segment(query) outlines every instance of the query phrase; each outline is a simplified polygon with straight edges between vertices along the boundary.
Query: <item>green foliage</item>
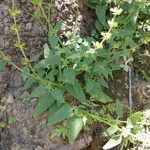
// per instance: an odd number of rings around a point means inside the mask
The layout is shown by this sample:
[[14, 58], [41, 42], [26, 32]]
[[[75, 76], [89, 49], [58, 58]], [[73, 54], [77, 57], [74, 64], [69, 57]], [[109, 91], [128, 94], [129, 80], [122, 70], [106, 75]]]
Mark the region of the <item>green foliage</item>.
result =
[[96, 5], [95, 11], [96, 9], [96, 14], [100, 23], [105, 27], [106, 27], [106, 8], [107, 7], [98, 5], [97, 7]]
[[[17, 39], [16, 45], [20, 50], [25, 60], [23, 63], [23, 68], [17, 66], [0, 51], [0, 56], [4, 59], [0, 61], [0, 71], [4, 68], [7, 62], [14, 66], [17, 69], [22, 72], [22, 76], [26, 83], [22, 89], [26, 90], [30, 88], [34, 89], [23, 98], [27, 100], [37, 97], [38, 99], [34, 114], [36, 118], [46, 111], [48, 112], [47, 125], [54, 125], [65, 121], [65, 125], [55, 130], [54, 135], [61, 135], [64, 137], [68, 137], [70, 143], [74, 142], [77, 138], [80, 132], [88, 125], [98, 121], [109, 126], [103, 134], [105, 136], [109, 136], [112, 138], [104, 145], [103, 149], [108, 149], [118, 145], [125, 140], [130, 142], [137, 140], [135, 136], [141, 128], [137, 122], [141, 123], [144, 118], [144, 112], [136, 112], [127, 117], [127, 121], [121, 121], [124, 114], [122, 104], [118, 99], [115, 103], [104, 91], [104, 89], [109, 87], [108, 81], [113, 79], [113, 72], [122, 68], [128, 73], [129, 66], [133, 59], [132, 54], [139, 49], [141, 45], [147, 43], [146, 29], [141, 29], [141, 19], [143, 20], [143, 24], [147, 26], [147, 19], [143, 19], [144, 14], [150, 15], [147, 6], [146, 0], [142, 0], [141, 2], [135, 1], [128, 2], [125, 0], [121, 2], [114, 0], [103, 1], [91, 0], [87, 0], [87, 5], [95, 11], [97, 17], [95, 23], [95, 33], [98, 37], [85, 37], [83, 38], [71, 32], [65, 33], [66, 41], [63, 41], [58, 34], [61, 28], [61, 22], [56, 23], [53, 27], [48, 18], [44, 10], [43, 5], [41, 0], [32, 0], [32, 4], [37, 5], [42, 15], [36, 14], [40, 19], [44, 19], [47, 23], [48, 27], [48, 43], [44, 43], [44, 50], [42, 56], [34, 56], [30, 59], [25, 55], [24, 44], [20, 40], [20, 38]], [[11, 11], [14, 21], [13, 30], [19, 38], [20, 27], [19, 29], [15, 17], [21, 11]], [[71, 98], [69, 99], [65, 98], [68, 94]], [[143, 31], [144, 33], [142, 39], [140, 38]], [[96, 39], [101, 39], [100, 41]]]
[[75, 84], [75, 73], [73, 69], [74, 68], [69, 67], [67, 68], [65, 68], [63, 72], [64, 78], [67, 80], [65, 81], [73, 85]]
[[69, 143], [73, 143], [76, 139], [78, 136], [78, 135], [82, 129], [84, 124], [83, 121], [83, 119], [82, 118], [74, 117], [70, 119], [68, 125], [69, 123], [68, 135]]
[[61, 106], [57, 106], [59, 105], [55, 103], [49, 108], [48, 113], [49, 114], [48, 121], [48, 125], [53, 125], [64, 120], [64, 119], [69, 118], [73, 116], [73, 112], [71, 106], [68, 104], [62, 104]]
[[120, 134], [121, 135], [116, 135], [111, 138], [103, 147], [104, 150], [110, 149], [118, 145], [122, 142], [122, 135]]
[[0, 71], [2, 71], [5, 67], [7, 63], [6, 61], [1, 60], [0, 63]]
[[41, 5], [42, 4], [42, 0], [31, 0], [31, 2], [35, 5]]

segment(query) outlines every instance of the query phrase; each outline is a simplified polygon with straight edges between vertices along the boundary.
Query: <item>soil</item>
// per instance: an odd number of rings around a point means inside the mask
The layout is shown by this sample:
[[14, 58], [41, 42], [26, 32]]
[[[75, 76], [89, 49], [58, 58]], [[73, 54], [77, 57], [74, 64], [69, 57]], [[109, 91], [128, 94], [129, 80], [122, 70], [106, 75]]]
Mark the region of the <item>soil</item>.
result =
[[[86, 133], [80, 136], [78, 140], [74, 144], [70, 145], [65, 141], [59, 137], [51, 138], [51, 134], [55, 127], [48, 127], [46, 124], [46, 120], [47, 119], [43, 118], [39, 121], [34, 119], [32, 115], [37, 101], [37, 99], [32, 99], [30, 102], [26, 101], [22, 101], [21, 96], [24, 92], [21, 88], [24, 82], [22, 78], [20, 73], [14, 70], [11, 66], [7, 66], [3, 72], [0, 72], [0, 121], [5, 122], [7, 128], [0, 129], [0, 150], [79, 150], [89, 146], [88, 150], [89, 149], [94, 150], [93, 147], [97, 150], [97, 145], [94, 145], [96, 140], [92, 136], [94, 132]], [[53, 0], [54, 8], [53, 16], [52, 19], [54, 23], [57, 20], [61, 20], [64, 22], [62, 32], [62, 36], [66, 31], [70, 30], [74, 31], [82, 36], [88, 36], [94, 25], [94, 18], [95, 16], [93, 12], [87, 8], [83, 1], [67, 0]], [[16, 0], [17, 7], [18, 7], [22, 10], [22, 14], [18, 19], [19, 23], [22, 25], [21, 38], [26, 44], [26, 51], [29, 57], [42, 52], [43, 45], [47, 40], [46, 34], [41, 25], [41, 22], [33, 17], [33, 13], [36, 8], [25, 0], [19, 0], [19, 2]], [[11, 29], [12, 19], [7, 11], [11, 8], [11, 0], [0, 0], [0, 50], [1, 50], [12, 58], [15, 63], [19, 64], [22, 60], [21, 55], [19, 51], [14, 46], [16, 36], [14, 34]], [[145, 107], [149, 101], [150, 96], [148, 91], [150, 88], [150, 84], [146, 82], [142, 81], [134, 81], [132, 86], [133, 92], [133, 98], [134, 104], [137, 108], [142, 105]], [[128, 84], [128, 74], [123, 74], [120, 76], [115, 78], [114, 81], [110, 82], [110, 88], [112, 92], [107, 94], [115, 98], [122, 98], [122, 101], [128, 104], [128, 89], [124, 86]], [[15, 123], [10, 124], [8, 123], [11, 116], [15, 116], [16, 120]], [[95, 142], [91, 143], [92, 139]]]

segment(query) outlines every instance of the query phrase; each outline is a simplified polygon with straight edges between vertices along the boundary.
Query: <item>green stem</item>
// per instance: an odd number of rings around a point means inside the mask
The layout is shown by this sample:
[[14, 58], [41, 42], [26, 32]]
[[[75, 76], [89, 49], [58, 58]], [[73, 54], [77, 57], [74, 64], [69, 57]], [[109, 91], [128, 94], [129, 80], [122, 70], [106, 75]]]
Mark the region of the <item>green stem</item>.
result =
[[48, 25], [49, 31], [50, 34], [54, 33], [52, 32], [53, 30], [52, 31], [52, 26], [49, 19], [48, 18], [43, 8], [42, 4], [40, 4], [39, 7], [41, 10], [46, 21]]

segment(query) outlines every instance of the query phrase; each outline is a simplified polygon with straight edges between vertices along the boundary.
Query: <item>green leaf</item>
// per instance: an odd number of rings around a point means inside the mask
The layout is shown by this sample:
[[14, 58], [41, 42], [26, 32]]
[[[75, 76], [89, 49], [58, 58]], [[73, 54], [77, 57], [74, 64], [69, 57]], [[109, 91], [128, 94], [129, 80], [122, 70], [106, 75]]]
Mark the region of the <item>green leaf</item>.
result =
[[22, 74], [23, 80], [26, 80], [30, 72], [30, 68], [26, 66], [26, 68], [25, 66], [22, 70]]
[[96, 14], [99, 20], [104, 27], [106, 26], [106, 7], [104, 6], [96, 6], [95, 11], [96, 9]]
[[52, 55], [48, 57], [45, 61], [45, 62], [47, 65], [51, 65], [53, 68], [56, 64], [57, 66], [60, 62], [60, 60], [59, 56], [56, 55]]
[[112, 148], [118, 145], [122, 142], [122, 135], [121, 134], [119, 135], [113, 136], [103, 147], [104, 150], [107, 150]]
[[134, 50], [133, 51], [138, 48], [138, 46], [131, 37], [127, 36], [125, 39], [125, 42], [122, 46], [123, 49], [126, 49], [128, 45], [129, 47], [130, 45], [130, 49]]
[[100, 86], [101, 85], [104, 87], [108, 88], [109, 86], [107, 82], [103, 77], [99, 82], [100, 82]]
[[51, 80], [49, 81], [54, 81], [54, 75], [52, 70], [51, 72], [50, 72], [47, 74], [46, 79]]
[[68, 84], [67, 85], [66, 83], [65, 88], [69, 94], [76, 98], [78, 100], [82, 103], [85, 103], [86, 102], [86, 98], [82, 90], [81, 89], [83, 88], [79, 89], [81, 90], [81, 94], [80, 93], [76, 93], [76, 92], [73, 87], [72, 85]]
[[76, 93], [78, 98], [77, 99], [81, 102], [86, 102], [86, 97], [80, 83], [78, 80], [75, 80], [75, 85], [74, 83], [73, 88], [75, 92]]
[[35, 88], [32, 92], [30, 96], [30, 98], [35, 97], [39, 97], [39, 96], [44, 94], [45, 92], [46, 94], [46, 88], [43, 87], [43, 86], [39, 86]]
[[101, 32], [103, 31], [103, 27], [102, 23], [98, 20], [95, 21], [95, 26], [98, 31]]
[[5, 61], [1, 60], [0, 63], [0, 71], [2, 71], [6, 65], [8, 63]]
[[40, 115], [44, 112], [54, 103], [54, 99], [52, 97], [49, 93], [46, 93], [46, 94], [40, 97], [39, 98], [37, 105], [35, 109], [35, 113], [34, 114], [36, 117]]
[[48, 115], [49, 113], [48, 120], [48, 125], [50, 126], [62, 121], [67, 118], [69, 118], [73, 116], [73, 112], [71, 106], [68, 104], [64, 104], [59, 107], [55, 104], [53, 104], [49, 109]]
[[90, 93], [90, 94], [96, 98], [98, 102], [99, 101], [103, 103], [112, 102], [112, 99], [104, 93], [102, 89], [100, 87], [96, 86], [95, 87]]
[[64, 94], [62, 90], [57, 88], [53, 89], [52, 89], [50, 93], [51, 93], [51, 95], [54, 99], [60, 103], [64, 103], [65, 102], [64, 98]]
[[69, 122], [69, 128], [68, 135], [69, 143], [71, 144], [75, 141], [83, 127], [84, 123], [83, 124], [83, 119], [81, 118], [74, 117], [70, 119]]
[[123, 29], [119, 29], [115, 31], [115, 29], [113, 30], [117, 33], [115, 33], [118, 37], [122, 36], [120, 37], [131, 36], [135, 33], [135, 30], [132, 28], [125, 28]]
[[37, 79], [31, 77], [27, 79], [23, 87], [23, 91], [24, 90], [28, 89], [31, 85], [37, 81]]
[[102, 92], [100, 92], [99, 95], [98, 100], [103, 103], [112, 102], [112, 100], [109, 96]]
[[106, 137], [109, 136], [110, 136], [117, 132], [118, 130], [118, 126], [114, 126], [116, 127], [111, 127], [107, 128], [105, 132], [104, 131], [102, 135]]
[[134, 113], [130, 116], [127, 118], [127, 127], [134, 127], [135, 126], [137, 122], [141, 122], [143, 115], [143, 113], [141, 112], [136, 112]]
[[58, 36], [56, 35], [50, 35], [49, 38], [49, 42], [52, 48], [54, 48], [58, 46]]
[[51, 51], [47, 43], [46, 45], [45, 43], [44, 48], [44, 58], [47, 58], [51, 55]]
[[118, 117], [122, 117], [123, 115], [123, 110], [121, 102], [117, 99], [116, 102], [116, 113]]
[[86, 85], [86, 92], [90, 92], [95, 86], [95, 81], [90, 79], [88, 79]]
[[32, 57], [31, 57], [30, 61], [33, 62], [37, 61], [39, 59], [39, 55], [37, 55], [39, 54], [35, 55]]
[[31, 0], [32, 4], [37, 5], [41, 5], [42, 4], [42, 0]]
[[63, 74], [68, 83], [72, 84], [73, 86], [75, 82], [75, 72], [73, 68], [69, 67], [67, 68], [65, 68], [63, 72]]
[[58, 21], [55, 26], [54, 29], [55, 31], [56, 29], [56, 32], [60, 31], [62, 26], [62, 21]]

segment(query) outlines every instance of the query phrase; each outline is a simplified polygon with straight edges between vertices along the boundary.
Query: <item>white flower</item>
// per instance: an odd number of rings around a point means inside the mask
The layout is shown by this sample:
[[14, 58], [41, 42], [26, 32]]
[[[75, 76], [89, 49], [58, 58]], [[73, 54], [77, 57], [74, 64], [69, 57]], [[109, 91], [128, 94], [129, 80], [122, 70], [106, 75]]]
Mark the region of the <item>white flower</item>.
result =
[[109, 32], [102, 32], [101, 35], [107, 40], [111, 38], [112, 34]]
[[88, 54], [94, 54], [95, 53], [95, 49], [90, 49], [85, 53]]
[[118, 25], [118, 23], [114, 21], [114, 19], [110, 20], [108, 20], [108, 23], [111, 28], [116, 28]]
[[103, 44], [98, 42], [93, 43], [95, 48], [96, 49], [102, 49], [103, 48]]
[[115, 7], [113, 8], [111, 8], [110, 11], [115, 15], [120, 15], [122, 11], [122, 8], [118, 9], [120, 8]]

